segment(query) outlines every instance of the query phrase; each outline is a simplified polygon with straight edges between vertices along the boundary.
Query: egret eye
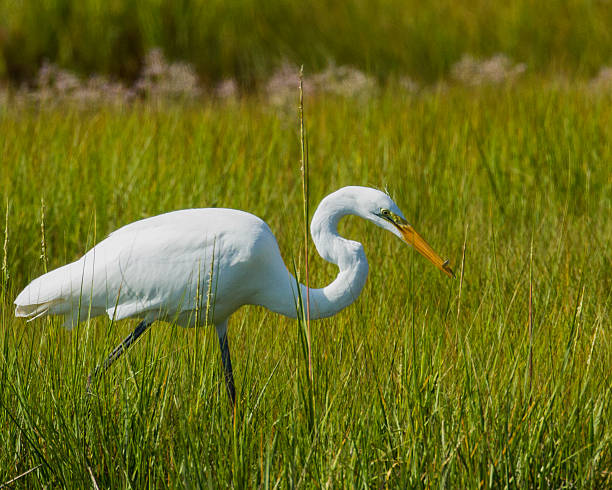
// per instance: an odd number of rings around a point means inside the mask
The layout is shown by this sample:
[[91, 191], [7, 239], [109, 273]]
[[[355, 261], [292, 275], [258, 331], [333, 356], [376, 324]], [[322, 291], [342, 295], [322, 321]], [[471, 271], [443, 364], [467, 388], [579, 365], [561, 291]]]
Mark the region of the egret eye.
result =
[[392, 216], [390, 210], [386, 209], [381, 209], [381, 215], [386, 218], [391, 218]]

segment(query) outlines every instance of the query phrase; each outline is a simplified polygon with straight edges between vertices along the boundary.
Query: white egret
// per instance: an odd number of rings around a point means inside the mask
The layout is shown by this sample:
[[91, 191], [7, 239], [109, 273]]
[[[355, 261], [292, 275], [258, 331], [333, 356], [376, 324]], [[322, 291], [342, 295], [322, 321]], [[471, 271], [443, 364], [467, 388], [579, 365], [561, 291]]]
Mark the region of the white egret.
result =
[[[228, 317], [244, 304], [255, 304], [292, 318], [296, 317], [297, 294], [306, 299], [306, 287], [298, 283], [288, 270], [281, 256], [275, 237], [266, 223], [252, 214], [232, 209], [209, 208], [180, 210], [134, 222], [115, 231], [76, 261], [47, 273], [32, 281], [16, 298], [16, 316], [34, 318], [46, 315], [64, 315], [66, 327], [70, 328], [86, 318], [106, 314], [114, 320], [136, 317], [142, 320], [131, 334], [112, 352], [103, 365], [106, 370], [155, 320], [170, 321], [184, 327], [214, 323], [219, 340], [228, 394], [234, 405], [235, 392], [227, 334]], [[352, 186], [340, 189], [324, 198], [313, 215], [311, 233], [316, 249], [324, 259], [338, 266], [339, 272], [335, 280], [324, 288], [309, 290], [310, 318], [315, 319], [332, 316], [355, 301], [364, 286], [368, 271], [368, 265], [362, 244], [341, 237], [336, 230], [340, 219], [347, 215], [358, 215], [389, 231], [408, 243], [449, 276], [454, 275], [447, 263], [417, 233], [404, 217], [398, 207], [388, 195], [372, 188]]]

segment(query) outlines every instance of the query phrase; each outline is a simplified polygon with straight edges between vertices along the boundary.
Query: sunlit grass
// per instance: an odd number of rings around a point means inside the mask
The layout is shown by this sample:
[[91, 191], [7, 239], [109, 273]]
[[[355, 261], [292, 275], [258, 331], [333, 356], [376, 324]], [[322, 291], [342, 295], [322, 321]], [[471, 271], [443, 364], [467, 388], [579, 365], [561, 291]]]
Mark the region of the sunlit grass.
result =
[[[303, 264], [302, 213], [297, 105], [278, 108], [250, 98], [237, 103], [99, 110], [6, 108], [0, 115], [1, 215], [8, 209], [7, 273], [3, 278], [0, 326], [0, 484], [35, 467], [20, 483], [28, 487], [61, 486], [139, 487], [148, 486], [385, 486], [603, 486], [611, 484], [610, 326], [612, 251], [611, 98], [575, 88], [539, 88], [527, 83], [513, 88], [427, 92], [414, 96], [391, 88], [372, 100], [321, 98], [306, 102], [310, 150], [310, 209], [330, 191], [352, 184], [386, 187], [414, 226], [464, 277], [450, 280], [391, 235], [353, 217], [342, 222], [341, 233], [363, 242], [370, 262], [370, 278], [358, 302], [332, 319], [312, 323], [315, 420], [311, 427], [300, 380], [305, 368], [296, 323], [256, 307], [245, 307], [232, 317], [229, 329], [239, 402], [235, 425], [225, 390], [215, 329], [186, 330], [158, 323], [102, 379], [94, 397], [85, 393], [86, 376], [134, 326], [133, 322], [89, 321], [69, 333], [54, 319], [26, 323], [13, 317], [12, 301], [20, 289], [41, 272], [41, 197], [45, 204], [46, 255], [49, 269], [75, 259], [113, 229], [140, 218], [183, 207], [225, 206], [248, 210], [265, 219], [275, 233], [288, 266]], [[534, 332], [532, 380], [529, 376], [528, 299], [531, 243], [533, 247]], [[333, 279], [336, 269], [320, 260], [311, 246], [310, 282], [318, 286]]]

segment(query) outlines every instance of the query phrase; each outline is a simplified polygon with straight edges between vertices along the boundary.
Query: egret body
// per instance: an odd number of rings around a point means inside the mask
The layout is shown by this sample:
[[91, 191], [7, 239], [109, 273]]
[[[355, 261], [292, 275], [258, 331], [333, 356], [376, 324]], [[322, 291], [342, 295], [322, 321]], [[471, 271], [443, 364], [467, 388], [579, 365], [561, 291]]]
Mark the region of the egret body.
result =
[[[78, 260], [43, 275], [32, 281], [15, 299], [16, 316], [32, 318], [48, 315], [64, 315], [64, 326], [71, 328], [86, 318], [105, 314], [116, 320], [135, 317], [142, 319], [135, 331], [118, 346], [104, 364], [105, 369], [154, 321], [169, 321], [187, 327], [211, 323], [215, 325], [220, 342], [228, 392], [231, 400], [236, 401], [227, 334], [228, 316], [245, 304], [255, 304], [292, 318], [296, 318], [298, 294], [306, 299], [306, 286], [299, 284], [288, 270], [281, 256], [276, 239], [266, 223], [252, 214], [232, 209], [208, 208], [175, 211], [128, 224], [112, 233]], [[316, 249], [324, 259], [338, 266], [340, 272], [332, 283], [322, 288], [309, 290], [310, 318], [315, 319], [332, 316], [355, 301], [364, 286], [368, 272], [368, 265], [362, 244], [339, 236], [337, 229], [340, 219], [347, 215], [357, 215], [387, 230], [415, 248], [448, 276], [452, 276], [451, 269], [415, 231], [389, 196], [372, 188], [352, 186], [340, 189], [324, 198], [313, 215], [311, 233]]]

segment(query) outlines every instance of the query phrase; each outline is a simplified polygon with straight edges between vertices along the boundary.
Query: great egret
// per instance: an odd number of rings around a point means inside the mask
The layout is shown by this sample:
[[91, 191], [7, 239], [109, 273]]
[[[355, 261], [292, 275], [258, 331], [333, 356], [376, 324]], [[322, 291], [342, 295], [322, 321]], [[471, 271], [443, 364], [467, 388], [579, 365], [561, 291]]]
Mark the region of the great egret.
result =
[[[226, 384], [231, 403], [235, 404], [235, 392], [227, 334], [228, 317], [244, 304], [260, 305], [285, 316], [296, 318], [297, 294], [306, 299], [306, 287], [296, 282], [283, 261], [275, 237], [266, 223], [256, 216], [239, 210], [211, 208], [179, 210], [137, 221], [118, 229], [76, 261], [47, 273], [31, 282], [16, 298], [16, 316], [33, 319], [44, 315], [65, 315], [65, 327], [71, 328], [83, 319], [105, 314], [116, 320], [135, 317], [143, 319], [134, 330], [112, 353], [102, 366], [106, 370], [155, 320], [170, 321], [185, 327], [211, 323], [215, 325], [220, 344]], [[339, 272], [335, 280], [324, 288], [309, 290], [310, 318], [315, 319], [332, 316], [355, 301], [364, 286], [368, 271], [368, 265], [362, 244], [341, 237], [337, 231], [338, 221], [345, 215], [357, 215], [396, 235], [418, 251], [449, 276], [454, 275], [447, 263], [420, 236], [406, 220], [393, 200], [385, 193], [371, 188], [352, 186], [342, 188], [324, 198], [313, 215], [311, 233], [316, 249], [324, 259], [338, 266]]]

